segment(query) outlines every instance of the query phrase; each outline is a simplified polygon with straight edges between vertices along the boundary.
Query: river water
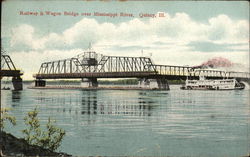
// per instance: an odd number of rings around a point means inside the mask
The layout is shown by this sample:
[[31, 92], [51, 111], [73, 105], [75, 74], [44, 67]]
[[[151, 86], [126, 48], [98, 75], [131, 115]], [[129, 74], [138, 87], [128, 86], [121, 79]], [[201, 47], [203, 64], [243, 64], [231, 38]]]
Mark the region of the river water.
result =
[[13, 134], [18, 137], [23, 137], [21, 130], [25, 128], [23, 119], [27, 112], [37, 107], [39, 111], [39, 119], [44, 127], [48, 118], [56, 119], [56, 125], [62, 128], [66, 131], [66, 135], [58, 151], [62, 151], [74, 155], [95, 156], [99, 155], [104, 156], [192, 156], [196, 157], [200, 156], [207, 157], [211, 156], [216, 157], [226, 156], [228, 157], [243, 156], [250, 153], [250, 119], [249, 88], [244, 90], [226, 91], [200, 91], [180, 90], [178, 85], [172, 85], [170, 91], [117, 90], [74, 90], [52, 89], [25, 89], [21, 91], [2, 90], [1, 97], [2, 104], [7, 107], [12, 109], [9, 113], [17, 118], [17, 126], [7, 125], [5, 130]]

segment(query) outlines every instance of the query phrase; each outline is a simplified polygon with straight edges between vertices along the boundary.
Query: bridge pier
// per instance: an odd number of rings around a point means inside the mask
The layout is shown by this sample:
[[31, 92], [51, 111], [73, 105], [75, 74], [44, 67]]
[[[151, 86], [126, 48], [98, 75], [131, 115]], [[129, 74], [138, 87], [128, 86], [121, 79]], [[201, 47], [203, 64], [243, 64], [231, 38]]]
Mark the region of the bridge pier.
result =
[[167, 79], [163, 78], [158, 78], [156, 79], [158, 86], [158, 88], [162, 90], [169, 90], [169, 85]]
[[12, 78], [12, 82], [14, 89], [15, 90], [22, 90], [23, 89], [22, 78], [20, 77], [14, 77]]
[[39, 80], [35, 80], [35, 87], [45, 87], [46, 85], [46, 81], [45, 80], [37, 79]]
[[98, 83], [97, 78], [89, 78], [85, 79], [82, 79], [82, 81], [81, 86], [84, 87], [98, 87]]
[[143, 78], [139, 80], [139, 86], [142, 88], [156, 89], [163, 90], [169, 90], [169, 86], [167, 80], [168, 79], [162, 78], [155, 78], [151, 79], [145, 78]]

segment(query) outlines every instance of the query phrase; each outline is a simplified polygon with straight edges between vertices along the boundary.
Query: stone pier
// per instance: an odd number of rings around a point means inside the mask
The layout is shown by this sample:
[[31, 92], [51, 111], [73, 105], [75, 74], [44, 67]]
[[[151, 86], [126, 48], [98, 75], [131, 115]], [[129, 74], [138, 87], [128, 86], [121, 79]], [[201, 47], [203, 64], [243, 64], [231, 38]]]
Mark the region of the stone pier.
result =
[[88, 78], [86, 79], [82, 79], [81, 86], [82, 87], [98, 87], [98, 83], [97, 78]]
[[35, 80], [35, 87], [45, 87], [46, 86], [46, 82], [47, 81], [43, 80], [37, 79], [39, 80]]
[[14, 89], [15, 90], [22, 90], [23, 88], [22, 78], [20, 77], [14, 77], [12, 78], [12, 82]]
[[169, 90], [169, 86], [167, 80], [168, 79], [162, 78], [149, 79], [147, 78], [143, 78], [139, 80], [139, 87], [144, 88], [154, 89], [163, 90]]
[[158, 88], [164, 90], [169, 90], [169, 86], [168, 82], [166, 78], [158, 78], [156, 79], [158, 86]]

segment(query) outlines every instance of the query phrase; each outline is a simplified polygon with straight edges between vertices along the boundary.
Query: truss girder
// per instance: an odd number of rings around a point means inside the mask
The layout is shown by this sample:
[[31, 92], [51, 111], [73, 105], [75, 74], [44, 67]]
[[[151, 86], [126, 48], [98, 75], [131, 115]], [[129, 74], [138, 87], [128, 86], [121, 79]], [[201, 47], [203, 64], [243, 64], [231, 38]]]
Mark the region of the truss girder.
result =
[[1, 55], [1, 70], [16, 70], [16, 68], [12, 60], [9, 55]]
[[[240, 72], [228, 72], [216, 70], [199, 69], [191, 67], [183, 66], [159, 65], [155, 65], [149, 57], [134, 57], [112, 56], [99, 56], [91, 51], [91, 54], [85, 52], [84, 55], [62, 60], [55, 61], [42, 63], [39, 70], [37, 76], [41, 77], [46, 75], [47, 79], [49, 74], [54, 74], [53, 77], [62, 77], [66, 78], [67, 76], [72, 77], [85, 76], [84, 73], [89, 77], [96, 76], [100, 76], [96, 73], [101, 73], [100, 77], [105, 77], [105, 72], [108, 77], [114, 76], [115, 79], [118, 75], [124, 77], [125, 74], [129, 74], [128, 78], [129, 77], [135, 76], [139, 77], [141, 74], [145, 75], [145, 72], [149, 72], [147, 74], [151, 76], [153, 75], [164, 76], [173, 76], [177, 78], [179, 77], [190, 76], [198, 77], [201, 76], [215, 78], [250, 78], [250, 73]], [[135, 75], [130, 73], [137, 73]], [[65, 75], [59, 75], [61, 74], [67, 74]]]
[[103, 56], [99, 62], [95, 65], [87, 65], [84, 61], [80, 60], [77, 58], [72, 58], [68, 59], [49, 62], [45, 62], [41, 64], [38, 74], [57, 74], [68, 73], [72, 73], [97, 72], [135, 72], [142, 71], [140, 72], [151, 71], [155, 71], [154, 67], [151, 65], [153, 65], [150, 58], [144, 57], [127, 57], [107, 56]]

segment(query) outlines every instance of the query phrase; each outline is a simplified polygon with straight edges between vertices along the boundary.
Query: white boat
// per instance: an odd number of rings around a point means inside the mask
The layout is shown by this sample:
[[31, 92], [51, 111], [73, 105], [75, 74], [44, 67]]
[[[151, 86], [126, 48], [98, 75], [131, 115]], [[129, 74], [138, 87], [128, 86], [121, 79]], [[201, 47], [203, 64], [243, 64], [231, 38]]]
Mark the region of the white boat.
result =
[[182, 86], [181, 89], [188, 90], [238, 90], [246, 88], [244, 84], [239, 82], [235, 79], [223, 79], [211, 80], [207, 80], [203, 78], [198, 79], [200, 80], [188, 80], [188, 78], [185, 82], [185, 85]]

